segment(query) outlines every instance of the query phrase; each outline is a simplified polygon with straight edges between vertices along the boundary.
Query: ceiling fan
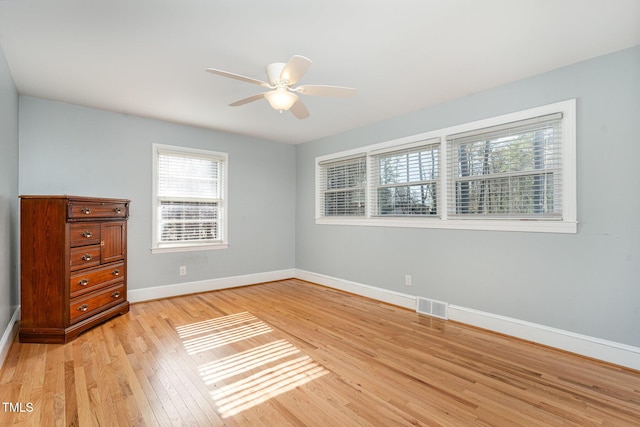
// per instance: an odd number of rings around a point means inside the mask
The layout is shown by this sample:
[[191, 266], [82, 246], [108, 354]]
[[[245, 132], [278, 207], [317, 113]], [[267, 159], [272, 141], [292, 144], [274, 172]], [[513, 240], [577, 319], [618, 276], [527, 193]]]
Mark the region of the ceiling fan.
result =
[[239, 106], [265, 98], [273, 108], [281, 112], [289, 110], [299, 119], [309, 118], [309, 113], [303, 102], [299, 99], [298, 94], [317, 96], [336, 96], [341, 97], [352, 96], [356, 94], [356, 90], [348, 87], [321, 85], [306, 85], [294, 86], [310, 67], [312, 63], [310, 59], [299, 55], [295, 55], [286, 63], [272, 63], [266, 67], [268, 82], [262, 81], [226, 71], [210, 68], [206, 69], [207, 72], [262, 86], [272, 90], [244, 98], [228, 105], [233, 106]]

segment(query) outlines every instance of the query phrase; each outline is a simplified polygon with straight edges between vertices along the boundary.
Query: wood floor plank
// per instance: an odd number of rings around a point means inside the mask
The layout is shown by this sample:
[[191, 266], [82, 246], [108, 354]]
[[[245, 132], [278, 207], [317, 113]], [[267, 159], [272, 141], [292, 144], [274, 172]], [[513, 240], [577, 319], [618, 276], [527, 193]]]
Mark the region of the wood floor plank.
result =
[[79, 426], [78, 409], [78, 402], [76, 392], [76, 384], [75, 386], [76, 377], [74, 369], [74, 362], [72, 358], [71, 346], [64, 347], [64, 388], [59, 390], [58, 391], [63, 399], [62, 403], [64, 407], [64, 421], [63, 425], [70, 426]]
[[129, 313], [98, 326], [65, 345], [22, 344], [14, 341], [0, 373], [0, 397], [2, 401], [34, 405], [31, 412], [0, 411], [0, 425], [128, 426], [392, 426], [563, 426], [640, 426], [640, 372], [600, 362], [454, 322], [439, 319], [295, 279], [133, 304]]
[[42, 406], [42, 413], [48, 415], [42, 418], [41, 426], [52, 426], [65, 424], [66, 415], [65, 404], [65, 373], [64, 348], [59, 345], [54, 345], [47, 348], [43, 385]]

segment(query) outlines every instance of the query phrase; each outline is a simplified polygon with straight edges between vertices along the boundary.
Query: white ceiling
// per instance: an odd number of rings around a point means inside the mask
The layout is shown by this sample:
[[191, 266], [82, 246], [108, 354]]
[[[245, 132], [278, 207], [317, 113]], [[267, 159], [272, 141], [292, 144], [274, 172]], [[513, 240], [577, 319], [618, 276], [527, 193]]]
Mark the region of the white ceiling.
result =
[[[640, 44], [640, 0], [152, 0], [0, 0], [0, 42], [19, 94], [231, 132], [294, 144], [321, 138], [450, 100], [617, 50]], [[264, 88], [204, 72], [206, 67], [218, 68], [262, 80], [267, 79], [263, 68], [271, 62], [285, 62], [296, 53], [310, 58], [314, 64], [299, 83], [350, 86], [359, 90], [355, 98], [302, 97], [312, 117], [299, 121], [290, 113], [281, 114], [270, 108], [265, 99], [239, 107], [228, 107], [231, 102], [261, 92]]]

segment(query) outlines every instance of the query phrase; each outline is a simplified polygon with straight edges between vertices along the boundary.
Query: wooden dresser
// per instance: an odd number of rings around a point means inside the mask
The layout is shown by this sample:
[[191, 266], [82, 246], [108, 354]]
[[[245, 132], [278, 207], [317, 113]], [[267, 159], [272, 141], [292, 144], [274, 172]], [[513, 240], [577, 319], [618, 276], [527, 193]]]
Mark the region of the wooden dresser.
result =
[[129, 312], [127, 297], [127, 221], [129, 214], [129, 200], [68, 196], [37, 196], [25, 195], [20, 197], [21, 297], [21, 315], [19, 338], [21, 342], [64, 343], [73, 339], [86, 330], [117, 315]]

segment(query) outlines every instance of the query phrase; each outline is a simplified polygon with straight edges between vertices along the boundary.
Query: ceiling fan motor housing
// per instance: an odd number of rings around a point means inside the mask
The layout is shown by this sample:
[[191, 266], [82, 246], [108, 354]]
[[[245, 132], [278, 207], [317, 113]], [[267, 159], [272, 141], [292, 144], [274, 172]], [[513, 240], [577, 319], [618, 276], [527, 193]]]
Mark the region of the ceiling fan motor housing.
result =
[[280, 85], [288, 86], [288, 83], [284, 85], [281, 81], [281, 73], [287, 63], [273, 63], [266, 66], [266, 72], [270, 85], [276, 87]]

